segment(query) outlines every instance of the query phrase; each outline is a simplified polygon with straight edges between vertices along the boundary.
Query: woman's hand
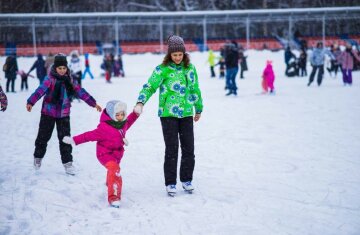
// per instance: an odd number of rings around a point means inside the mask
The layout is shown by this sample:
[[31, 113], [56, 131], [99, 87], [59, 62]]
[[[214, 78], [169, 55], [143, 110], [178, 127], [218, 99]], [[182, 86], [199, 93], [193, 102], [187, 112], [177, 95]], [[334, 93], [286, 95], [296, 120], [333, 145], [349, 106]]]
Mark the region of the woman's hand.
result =
[[201, 117], [201, 113], [197, 113], [196, 115], [195, 113], [194, 120], [195, 122], [199, 121], [200, 117]]
[[30, 112], [31, 112], [32, 108], [32, 105], [31, 104], [27, 104], [26, 107], [27, 111]]
[[97, 103], [95, 107], [98, 112], [101, 112], [102, 110], [101, 105], [100, 107]]

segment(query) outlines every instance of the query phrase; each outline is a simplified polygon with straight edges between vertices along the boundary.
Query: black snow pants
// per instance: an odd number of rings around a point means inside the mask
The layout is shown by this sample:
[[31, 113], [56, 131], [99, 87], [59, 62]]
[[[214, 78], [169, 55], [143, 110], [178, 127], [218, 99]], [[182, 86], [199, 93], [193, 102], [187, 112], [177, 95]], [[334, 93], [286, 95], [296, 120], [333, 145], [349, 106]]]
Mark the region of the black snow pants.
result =
[[43, 158], [46, 152], [47, 144], [51, 137], [55, 124], [57, 128], [57, 133], [59, 141], [59, 145], [61, 158], [63, 164], [68, 162], [72, 162], [73, 158], [72, 157], [72, 146], [68, 144], [63, 143], [62, 140], [64, 136], [70, 136], [70, 117], [56, 118], [45, 115], [42, 114], [40, 120], [39, 129], [37, 137], [35, 143], [35, 147], [34, 158]]
[[317, 66], [313, 66], [312, 71], [309, 78], [308, 86], [313, 82], [316, 72], [318, 69], [317, 82], [318, 86], [320, 86], [322, 82], [324, 71], [324, 65], [321, 65]]
[[181, 182], [192, 181], [195, 162], [194, 147], [193, 117], [178, 118], [168, 117], [160, 117], [161, 121], [165, 145], [165, 156], [164, 167], [165, 185], [176, 184], [177, 172], [178, 153], [179, 147], [179, 140], [180, 138], [181, 150], [180, 179]]

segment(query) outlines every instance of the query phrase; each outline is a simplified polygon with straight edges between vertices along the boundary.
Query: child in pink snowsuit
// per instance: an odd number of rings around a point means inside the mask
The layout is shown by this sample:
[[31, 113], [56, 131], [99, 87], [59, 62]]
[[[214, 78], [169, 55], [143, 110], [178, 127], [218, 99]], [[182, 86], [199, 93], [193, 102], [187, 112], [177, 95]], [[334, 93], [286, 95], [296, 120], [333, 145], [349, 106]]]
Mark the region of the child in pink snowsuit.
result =
[[[262, 77], [263, 78], [262, 83], [263, 92], [264, 94], [269, 92], [272, 94], [274, 93], [274, 84], [275, 76], [273, 70], [272, 63], [273, 62], [269, 60], [266, 62], [267, 64], [263, 72]], [[269, 90], [270, 88], [270, 91]]]
[[63, 142], [68, 144], [77, 145], [91, 141], [98, 141], [96, 146], [97, 152], [96, 154], [99, 161], [107, 170], [107, 175], [106, 184], [108, 188], [108, 201], [111, 206], [115, 207], [119, 207], [121, 198], [122, 182], [122, 178], [120, 174], [120, 169], [119, 165], [124, 153], [124, 145], [129, 145], [125, 137], [126, 133], [136, 120], [140, 114], [140, 112], [135, 110], [126, 117], [126, 111], [127, 107], [125, 103], [115, 100], [107, 102], [106, 108], [102, 113], [100, 119], [100, 123], [95, 130], [89, 131], [73, 137], [64, 137]]

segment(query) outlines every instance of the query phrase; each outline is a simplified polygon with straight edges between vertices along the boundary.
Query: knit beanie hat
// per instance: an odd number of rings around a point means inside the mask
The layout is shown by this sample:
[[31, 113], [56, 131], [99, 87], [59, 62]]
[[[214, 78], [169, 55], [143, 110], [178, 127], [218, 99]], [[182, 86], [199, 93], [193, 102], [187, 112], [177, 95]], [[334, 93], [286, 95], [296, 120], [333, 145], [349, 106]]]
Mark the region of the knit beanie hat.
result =
[[185, 53], [185, 47], [184, 40], [180, 37], [175, 35], [171, 35], [168, 39], [167, 41], [168, 43], [168, 53], [178, 52], [182, 52]]
[[56, 56], [55, 54], [54, 65], [55, 68], [61, 66], [66, 66], [67, 68], [67, 62], [66, 55], [61, 53], [58, 53]]
[[111, 100], [113, 101], [109, 101], [106, 105], [106, 111], [108, 115], [109, 115], [112, 120], [117, 121], [116, 116], [116, 114], [120, 112], [124, 112], [124, 114], [126, 119], [126, 113], [127, 107], [126, 103], [123, 102], [118, 100]]

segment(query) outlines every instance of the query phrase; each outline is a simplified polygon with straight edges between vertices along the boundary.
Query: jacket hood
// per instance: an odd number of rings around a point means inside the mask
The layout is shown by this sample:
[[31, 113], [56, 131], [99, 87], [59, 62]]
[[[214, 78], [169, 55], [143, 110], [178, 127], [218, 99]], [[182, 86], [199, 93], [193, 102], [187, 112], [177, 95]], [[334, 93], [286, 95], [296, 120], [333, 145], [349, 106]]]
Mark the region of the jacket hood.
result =
[[100, 117], [100, 122], [105, 122], [111, 120], [112, 120], [108, 114], [107, 115], [106, 109], [104, 109]]

